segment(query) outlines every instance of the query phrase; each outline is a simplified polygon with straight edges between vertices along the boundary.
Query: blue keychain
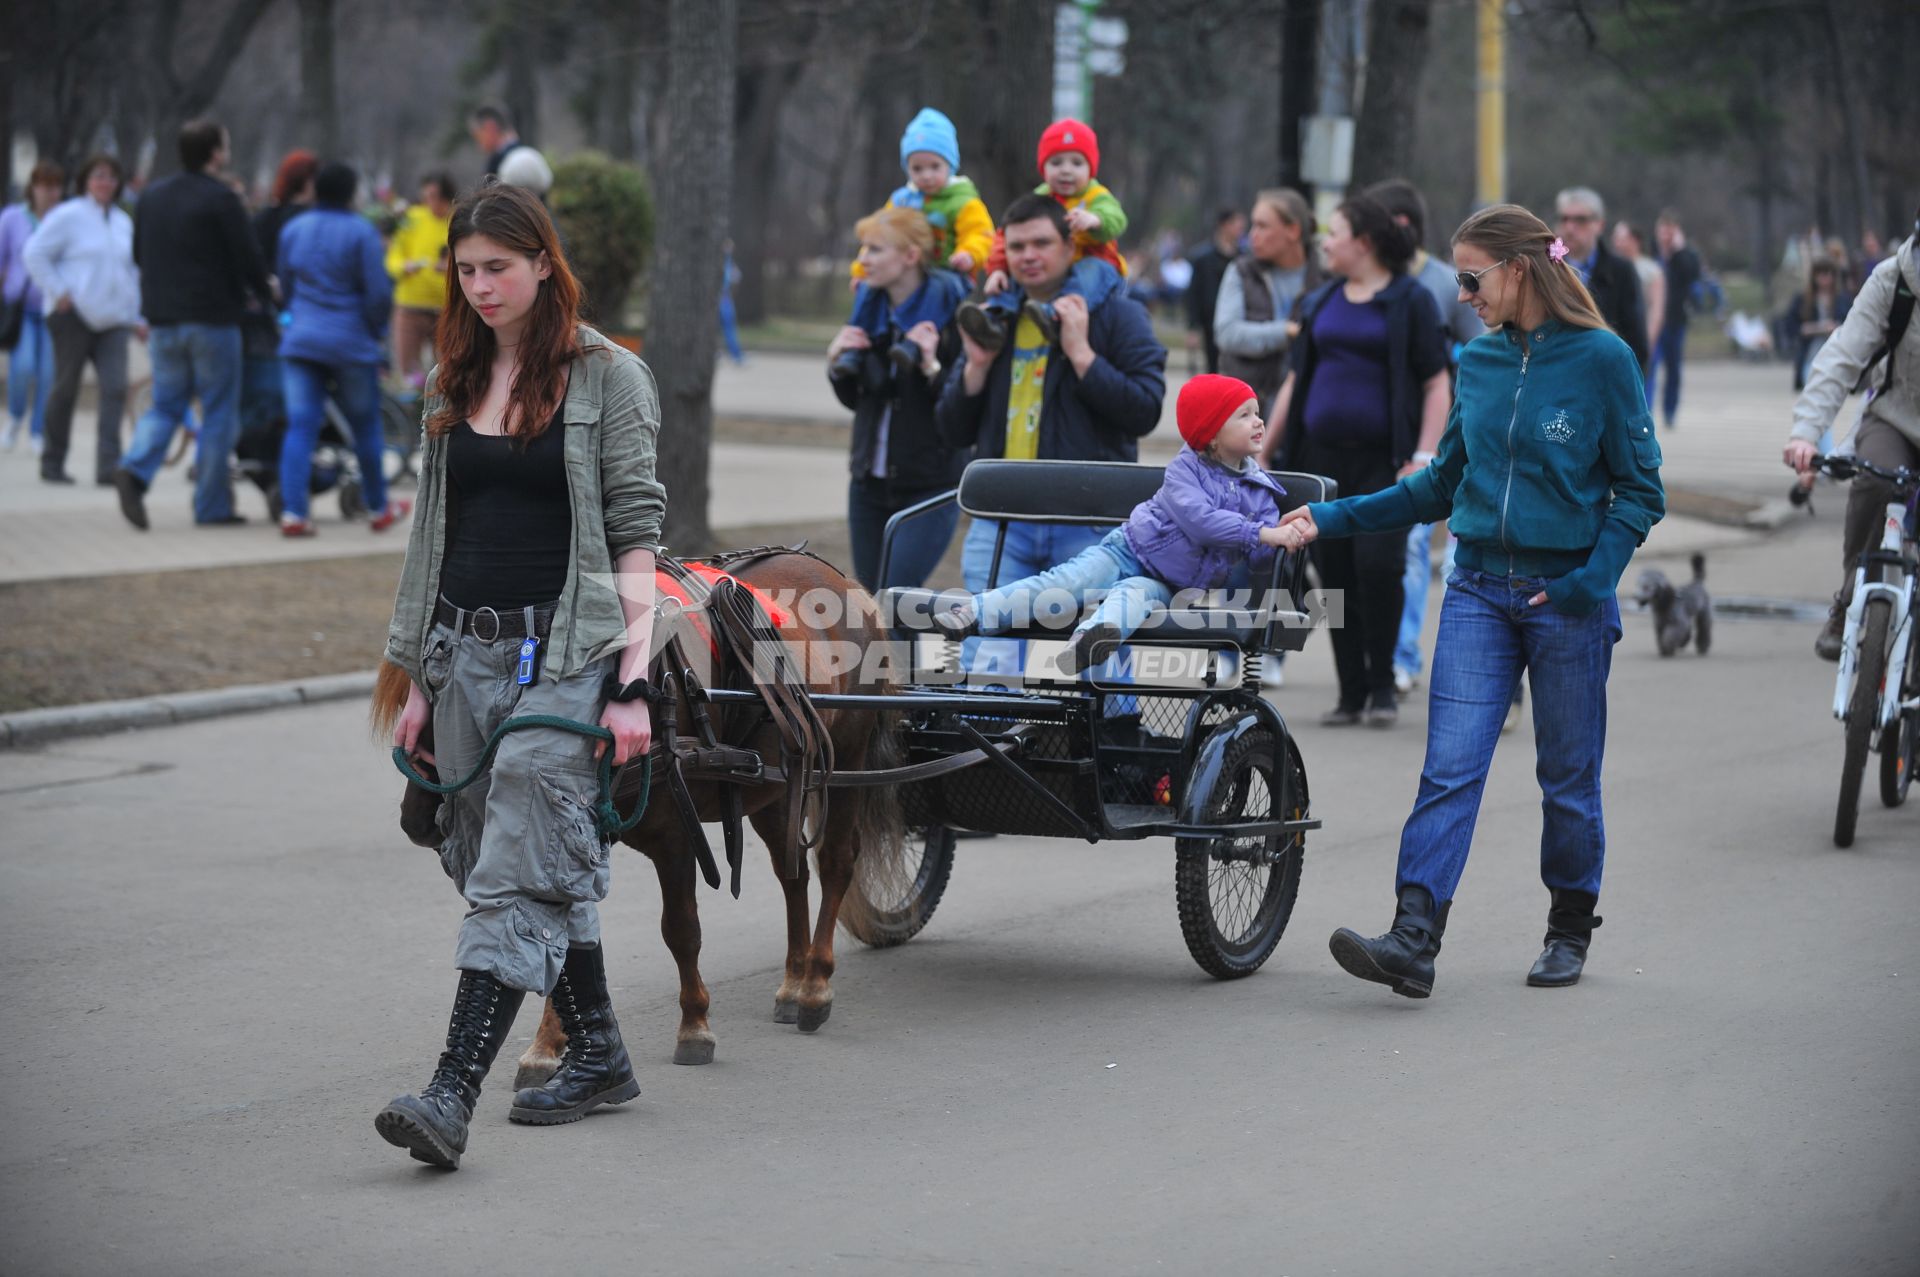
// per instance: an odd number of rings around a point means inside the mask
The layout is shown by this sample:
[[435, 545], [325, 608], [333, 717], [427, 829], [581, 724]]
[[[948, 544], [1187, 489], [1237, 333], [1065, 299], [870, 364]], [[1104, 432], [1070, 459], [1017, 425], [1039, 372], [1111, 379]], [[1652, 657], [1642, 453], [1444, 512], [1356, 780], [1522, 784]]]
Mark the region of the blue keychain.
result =
[[517, 683], [522, 686], [532, 685], [535, 680], [536, 674], [535, 659], [539, 640], [531, 635], [525, 638], [520, 646], [516, 674]]

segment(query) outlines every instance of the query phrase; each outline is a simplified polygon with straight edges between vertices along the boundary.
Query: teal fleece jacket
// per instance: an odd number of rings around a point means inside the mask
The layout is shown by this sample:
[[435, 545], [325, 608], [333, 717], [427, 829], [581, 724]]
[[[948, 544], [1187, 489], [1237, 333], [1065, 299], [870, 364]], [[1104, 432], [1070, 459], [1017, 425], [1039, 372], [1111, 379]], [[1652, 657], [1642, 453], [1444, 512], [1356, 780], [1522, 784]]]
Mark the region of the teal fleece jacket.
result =
[[1504, 327], [1475, 339], [1463, 349], [1450, 419], [1431, 464], [1381, 492], [1309, 506], [1321, 536], [1339, 537], [1447, 520], [1460, 543], [1455, 562], [1494, 575], [1549, 578], [1546, 592], [1556, 609], [1569, 614], [1590, 615], [1614, 592], [1632, 554], [1665, 511], [1660, 452], [1637, 361], [1626, 344], [1609, 330], [1576, 328], [1551, 321], [1525, 335]]

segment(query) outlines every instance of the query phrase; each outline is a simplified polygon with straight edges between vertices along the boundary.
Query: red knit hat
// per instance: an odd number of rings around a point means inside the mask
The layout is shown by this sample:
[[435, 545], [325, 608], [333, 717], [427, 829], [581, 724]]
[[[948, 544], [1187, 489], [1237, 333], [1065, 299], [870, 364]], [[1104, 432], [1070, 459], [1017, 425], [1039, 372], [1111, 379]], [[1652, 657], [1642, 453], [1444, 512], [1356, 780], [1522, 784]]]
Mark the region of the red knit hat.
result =
[[1049, 157], [1057, 153], [1070, 151], [1083, 154], [1088, 162], [1091, 176], [1097, 176], [1100, 157], [1097, 137], [1093, 129], [1083, 122], [1068, 118], [1055, 121], [1043, 132], [1038, 145], [1037, 165], [1042, 171]]
[[1243, 405], [1257, 397], [1250, 385], [1240, 379], [1214, 374], [1200, 374], [1187, 381], [1177, 397], [1176, 415], [1179, 432], [1189, 447], [1199, 452], [1208, 446], [1228, 419]]

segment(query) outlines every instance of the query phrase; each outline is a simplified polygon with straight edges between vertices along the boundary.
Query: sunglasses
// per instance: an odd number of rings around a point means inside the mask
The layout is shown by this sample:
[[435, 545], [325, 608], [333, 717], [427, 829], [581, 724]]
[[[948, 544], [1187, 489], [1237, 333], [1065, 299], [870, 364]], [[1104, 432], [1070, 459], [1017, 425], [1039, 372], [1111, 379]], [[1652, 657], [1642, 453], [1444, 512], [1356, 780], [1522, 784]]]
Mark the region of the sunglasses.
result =
[[1511, 259], [1505, 259], [1477, 272], [1457, 272], [1455, 278], [1458, 288], [1471, 295], [1477, 295], [1481, 287], [1481, 276], [1508, 264]]

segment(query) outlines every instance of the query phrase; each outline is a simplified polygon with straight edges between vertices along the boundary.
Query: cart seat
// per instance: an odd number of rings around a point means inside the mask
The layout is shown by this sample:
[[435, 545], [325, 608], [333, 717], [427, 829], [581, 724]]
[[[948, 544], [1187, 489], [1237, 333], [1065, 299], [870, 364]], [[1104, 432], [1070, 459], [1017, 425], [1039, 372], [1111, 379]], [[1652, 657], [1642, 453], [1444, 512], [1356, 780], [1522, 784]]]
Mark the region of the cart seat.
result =
[[[1260, 645], [1267, 617], [1264, 609], [1201, 605], [1186, 607], [1155, 607], [1129, 641], [1181, 646], [1213, 646], [1231, 644], [1249, 652]], [[883, 592], [881, 602], [896, 629], [912, 633], [941, 634], [933, 615], [967, 596], [965, 591], [898, 587]], [[1077, 614], [1052, 617], [994, 636], [1027, 640], [1066, 640], [1081, 617]], [[1311, 617], [1302, 610], [1286, 606], [1276, 611], [1276, 647], [1298, 651], [1311, 627]]]

